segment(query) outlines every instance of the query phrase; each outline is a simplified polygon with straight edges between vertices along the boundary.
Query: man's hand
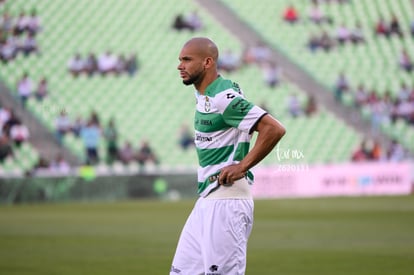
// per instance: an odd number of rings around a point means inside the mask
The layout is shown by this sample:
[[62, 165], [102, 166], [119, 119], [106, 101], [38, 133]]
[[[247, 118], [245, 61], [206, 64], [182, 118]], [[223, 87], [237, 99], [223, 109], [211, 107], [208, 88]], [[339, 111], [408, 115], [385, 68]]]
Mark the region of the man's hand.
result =
[[246, 172], [240, 164], [233, 164], [235, 165], [230, 165], [221, 169], [218, 179], [218, 183], [221, 185], [231, 185], [236, 181], [246, 176]]

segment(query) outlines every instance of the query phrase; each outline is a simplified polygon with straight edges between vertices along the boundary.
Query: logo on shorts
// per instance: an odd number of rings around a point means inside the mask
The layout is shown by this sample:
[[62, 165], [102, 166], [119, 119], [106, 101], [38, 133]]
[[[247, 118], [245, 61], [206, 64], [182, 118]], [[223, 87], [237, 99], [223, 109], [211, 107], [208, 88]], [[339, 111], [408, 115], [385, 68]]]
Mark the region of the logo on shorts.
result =
[[174, 273], [181, 274], [181, 270], [177, 268], [172, 265], [171, 268], [170, 272]]
[[219, 265], [212, 265], [211, 267], [210, 265], [209, 271], [211, 271], [211, 273], [207, 273], [204, 275], [221, 275], [221, 273], [217, 273], [219, 267], [217, 266]]

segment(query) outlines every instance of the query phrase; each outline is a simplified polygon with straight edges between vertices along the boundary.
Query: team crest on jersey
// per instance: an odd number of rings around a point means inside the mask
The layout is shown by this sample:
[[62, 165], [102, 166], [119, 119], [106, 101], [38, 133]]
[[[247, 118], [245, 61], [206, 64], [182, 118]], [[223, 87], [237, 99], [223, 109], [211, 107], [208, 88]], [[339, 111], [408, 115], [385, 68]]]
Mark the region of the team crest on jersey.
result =
[[209, 99], [206, 95], [205, 100], [205, 111], [208, 112], [211, 110], [211, 102], [210, 104]]

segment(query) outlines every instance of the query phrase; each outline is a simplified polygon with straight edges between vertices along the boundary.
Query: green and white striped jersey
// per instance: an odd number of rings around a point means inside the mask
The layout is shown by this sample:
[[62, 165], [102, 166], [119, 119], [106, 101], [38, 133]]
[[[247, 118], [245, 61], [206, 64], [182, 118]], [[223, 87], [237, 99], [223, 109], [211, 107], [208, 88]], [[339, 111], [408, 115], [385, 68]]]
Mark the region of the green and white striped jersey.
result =
[[[259, 119], [266, 114], [266, 111], [246, 100], [238, 84], [219, 76], [216, 80], [209, 85], [206, 90], [204, 96], [196, 92], [197, 101], [194, 124], [195, 130], [195, 143], [199, 161], [198, 176], [198, 194], [205, 197], [213, 189], [218, 186], [217, 177], [223, 167], [237, 163], [245, 157], [249, 150], [250, 141], [252, 136], [252, 129]], [[249, 171], [247, 176], [250, 183], [253, 183], [253, 174]]]

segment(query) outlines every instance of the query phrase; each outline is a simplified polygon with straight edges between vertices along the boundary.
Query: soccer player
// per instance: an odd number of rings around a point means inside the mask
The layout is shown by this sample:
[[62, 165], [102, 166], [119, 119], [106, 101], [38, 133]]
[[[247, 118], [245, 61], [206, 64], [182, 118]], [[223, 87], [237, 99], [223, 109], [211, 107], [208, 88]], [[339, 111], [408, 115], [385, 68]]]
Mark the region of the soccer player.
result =
[[[250, 189], [253, 179], [250, 169], [268, 155], [285, 133], [284, 127], [264, 110], [246, 100], [238, 84], [219, 76], [217, 68], [218, 49], [214, 42], [205, 37], [195, 37], [185, 43], [179, 55], [179, 64], [177, 68], [185, 85], [194, 85], [196, 90], [195, 143], [199, 161], [198, 178], [198, 191], [199, 197], [182, 231], [169, 274], [194, 275], [203, 274], [220, 275], [245, 274], [247, 243], [253, 225], [253, 201]], [[254, 146], [249, 152], [249, 142], [254, 131], [259, 132]]]

